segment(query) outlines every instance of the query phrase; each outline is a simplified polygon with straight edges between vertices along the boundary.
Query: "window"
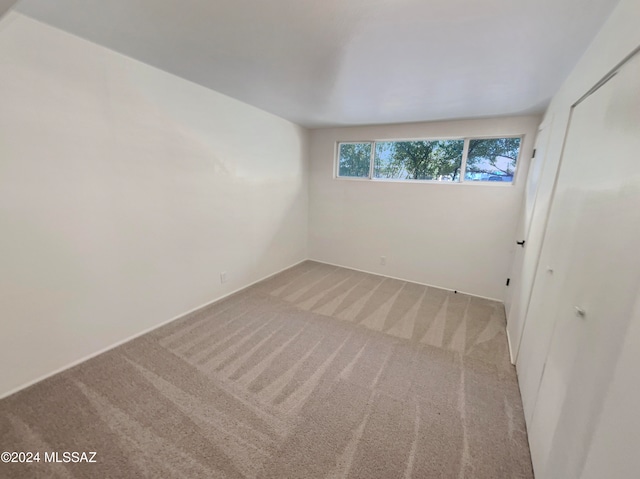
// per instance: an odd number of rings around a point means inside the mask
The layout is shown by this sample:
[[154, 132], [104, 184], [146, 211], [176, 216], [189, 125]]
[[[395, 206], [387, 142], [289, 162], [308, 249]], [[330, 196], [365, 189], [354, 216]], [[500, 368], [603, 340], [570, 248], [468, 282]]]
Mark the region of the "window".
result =
[[451, 182], [494, 182], [513, 183], [522, 137], [505, 137], [503, 138], [445, 139], [425, 140], [352, 142], [342, 142], [338, 144], [337, 177], [359, 178], [379, 180], [426, 181]]
[[375, 151], [374, 177], [386, 179], [448, 181], [458, 181], [462, 160], [464, 140], [438, 140], [434, 141], [407, 141], [375, 142]]
[[519, 154], [521, 138], [497, 138], [493, 139], [476, 139], [470, 140], [469, 145], [464, 179], [467, 181], [493, 181], [512, 182], [515, 173], [516, 165]]
[[362, 143], [339, 143], [339, 165], [338, 176], [342, 177], [363, 178], [369, 178], [370, 172], [371, 153], [372, 145], [371, 141]]

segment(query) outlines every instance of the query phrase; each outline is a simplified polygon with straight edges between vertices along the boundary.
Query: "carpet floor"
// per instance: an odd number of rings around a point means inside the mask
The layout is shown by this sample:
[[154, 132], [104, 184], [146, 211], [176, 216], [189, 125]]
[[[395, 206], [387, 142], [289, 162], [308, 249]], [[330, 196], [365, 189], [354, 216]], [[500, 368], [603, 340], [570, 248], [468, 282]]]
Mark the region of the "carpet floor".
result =
[[[121, 478], [436, 478], [511, 479], [533, 477], [520, 397], [514, 367], [509, 363], [503, 306], [498, 302], [308, 261], [0, 401], [0, 449], [11, 451], [40, 451], [40, 463], [0, 465], [0, 477]], [[43, 462], [44, 451], [96, 451], [95, 463]]]

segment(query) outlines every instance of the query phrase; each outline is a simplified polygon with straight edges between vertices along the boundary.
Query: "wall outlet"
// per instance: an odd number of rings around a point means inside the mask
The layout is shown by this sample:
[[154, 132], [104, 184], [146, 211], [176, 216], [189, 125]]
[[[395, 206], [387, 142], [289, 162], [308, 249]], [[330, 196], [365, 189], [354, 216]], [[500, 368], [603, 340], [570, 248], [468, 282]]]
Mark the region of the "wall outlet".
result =
[[381, 256], [380, 259], [380, 265], [386, 265], [386, 256]]
[[220, 275], [220, 281], [222, 284], [226, 283], [227, 279], [227, 273], [225, 272], [221, 272]]

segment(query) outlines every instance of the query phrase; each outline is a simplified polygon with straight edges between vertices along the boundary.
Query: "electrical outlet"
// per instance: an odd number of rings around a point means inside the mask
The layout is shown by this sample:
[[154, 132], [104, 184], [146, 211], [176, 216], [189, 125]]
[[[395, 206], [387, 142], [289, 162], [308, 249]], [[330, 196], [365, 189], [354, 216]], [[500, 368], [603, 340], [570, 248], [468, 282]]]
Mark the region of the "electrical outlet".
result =
[[220, 275], [220, 280], [222, 284], [226, 283], [227, 279], [227, 273], [225, 272], [221, 272]]
[[386, 265], [386, 256], [381, 256], [380, 259], [380, 265]]

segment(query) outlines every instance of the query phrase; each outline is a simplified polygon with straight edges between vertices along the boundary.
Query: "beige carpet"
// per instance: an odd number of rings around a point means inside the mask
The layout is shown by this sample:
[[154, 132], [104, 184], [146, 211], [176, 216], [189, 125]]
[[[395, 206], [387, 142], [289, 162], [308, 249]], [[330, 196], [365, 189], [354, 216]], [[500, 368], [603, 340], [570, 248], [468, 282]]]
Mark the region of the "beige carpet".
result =
[[246, 290], [16, 394], [0, 402], [0, 449], [14, 451], [97, 451], [96, 463], [0, 464], [0, 477], [121, 478], [418, 478], [531, 478], [532, 474], [520, 397], [513, 367], [509, 364], [502, 304], [460, 294], [308, 261]]

